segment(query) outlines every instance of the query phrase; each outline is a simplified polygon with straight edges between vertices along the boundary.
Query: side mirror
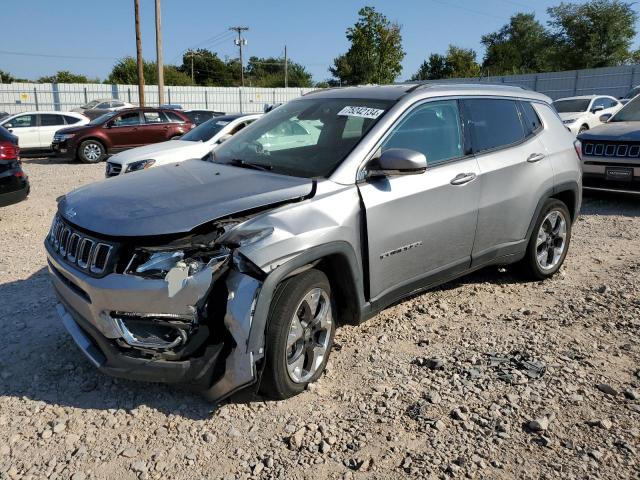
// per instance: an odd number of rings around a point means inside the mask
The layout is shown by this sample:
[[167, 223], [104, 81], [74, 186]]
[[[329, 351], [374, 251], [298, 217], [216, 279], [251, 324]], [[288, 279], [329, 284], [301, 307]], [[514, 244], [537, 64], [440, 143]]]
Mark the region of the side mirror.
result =
[[220, 144], [224, 142], [230, 138], [232, 137], [232, 135], [228, 133], [224, 135], [217, 140], [217, 143]]
[[3, 126], [4, 128], [9, 129], [14, 127], [12, 123], [5, 123]]
[[398, 148], [392, 148], [383, 152], [379, 158], [371, 163], [368, 167], [368, 177], [392, 176], [399, 175], [410, 175], [423, 173], [427, 167], [427, 159], [425, 155], [414, 150]]
[[612, 114], [604, 114], [599, 117], [600, 122], [605, 123], [609, 121], [609, 120], [612, 116]]
[[601, 106], [594, 106], [591, 110], [592, 113], [594, 114], [600, 111], [604, 110], [604, 107], [600, 105]]

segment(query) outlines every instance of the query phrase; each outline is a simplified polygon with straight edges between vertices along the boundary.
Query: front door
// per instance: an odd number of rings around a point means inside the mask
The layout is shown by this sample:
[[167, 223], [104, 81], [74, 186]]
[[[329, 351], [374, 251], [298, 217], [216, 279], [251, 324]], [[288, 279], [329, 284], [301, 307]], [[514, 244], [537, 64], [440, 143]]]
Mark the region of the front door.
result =
[[466, 154], [457, 100], [426, 101], [415, 107], [392, 128], [382, 143], [379, 152], [392, 148], [404, 148], [424, 153], [427, 159], [428, 169], [422, 174], [369, 179], [359, 185], [366, 212], [370, 285], [370, 296], [374, 301], [396, 290], [401, 294], [437, 279], [463, 271], [469, 267], [477, 220], [477, 208], [480, 192], [476, 178], [479, 173], [476, 159]]
[[127, 148], [143, 144], [140, 140], [140, 129], [142, 122], [139, 111], [133, 111], [121, 114], [114, 118], [112, 122], [108, 122], [111, 126], [108, 134], [113, 148], [119, 149], [122, 148]]

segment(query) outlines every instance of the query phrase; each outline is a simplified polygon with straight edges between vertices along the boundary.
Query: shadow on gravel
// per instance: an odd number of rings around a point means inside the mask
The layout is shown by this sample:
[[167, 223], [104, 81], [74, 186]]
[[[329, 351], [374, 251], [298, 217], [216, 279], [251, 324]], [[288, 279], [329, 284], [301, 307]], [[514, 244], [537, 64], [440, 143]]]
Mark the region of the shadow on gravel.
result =
[[[58, 319], [55, 310], [56, 300], [49, 282], [47, 270], [43, 268], [26, 279], [0, 284], [0, 328], [3, 334], [0, 338], [0, 397], [23, 398], [58, 406], [97, 410], [121, 409], [130, 410], [143, 405], [161, 412], [196, 420], [209, 418], [215, 406], [197, 394], [166, 385], [135, 382], [111, 378], [97, 371], [80, 352]], [[248, 395], [232, 399], [233, 403], [244, 403], [256, 400]]]
[[63, 158], [59, 158], [52, 155], [50, 156], [45, 155], [41, 154], [22, 154], [21, 157], [25, 166], [32, 165], [67, 165], [72, 163], [76, 163], [76, 161], [71, 159]]
[[601, 215], [618, 215], [628, 217], [640, 217], [640, 193], [636, 194], [629, 194], [617, 192], [607, 192], [583, 190], [583, 201], [580, 216]]

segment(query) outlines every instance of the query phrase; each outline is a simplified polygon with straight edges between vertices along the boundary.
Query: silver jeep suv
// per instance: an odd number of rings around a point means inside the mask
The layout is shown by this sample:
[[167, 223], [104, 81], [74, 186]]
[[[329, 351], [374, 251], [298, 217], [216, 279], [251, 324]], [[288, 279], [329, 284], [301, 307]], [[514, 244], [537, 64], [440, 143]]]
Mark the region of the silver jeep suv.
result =
[[82, 351], [98, 369], [113, 376], [180, 384], [205, 391], [209, 399], [218, 400], [249, 386], [276, 399], [295, 395], [320, 376], [328, 360], [336, 325], [363, 321], [399, 299], [489, 265], [519, 264], [530, 277], [541, 280], [556, 274], [565, 258], [581, 201], [580, 150], [544, 95], [517, 88], [479, 85], [402, 85], [321, 90], [276, 108], [202, 159], [177, 163], [85, 186], [63, 197], [45, 243], [52, 282], [60, 302], [57, 309], [63, 323]]

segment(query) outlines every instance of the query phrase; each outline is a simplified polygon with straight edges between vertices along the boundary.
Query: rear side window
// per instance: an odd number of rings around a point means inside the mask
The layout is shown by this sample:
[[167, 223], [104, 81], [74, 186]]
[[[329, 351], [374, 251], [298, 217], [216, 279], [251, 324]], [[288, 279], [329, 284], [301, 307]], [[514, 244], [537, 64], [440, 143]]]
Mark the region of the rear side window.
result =
[[417, 151], [425, 155], [430, 166], [463, 156], [462, 132], [457, 101], [432, 101], [417, 107], [408, 114], [392, 131], [381, 147], [382, 151], [393, 148], [403, 148]]
[[66, 125], [62, 115], [52, 114], [40, 114], [40, 125], [44, 127], [45, 126], [53, 126]]
[[161, 112], [153, 111], [147, 111], [143, 112], [145, 123], [149, 124], [160, 123], [164, 123], [167, 121], [164, 116]]
[[472, 135], [475, 153], [507, 146], [518, 142], [524, 139], [525, 135], [523, 127], [517, 107], [516, 101], [504, 99], [464, 99], [465, 109], [465, 118]]
[[538, 115], [531, 103], [526, 101], [521, 101], [520, 105], [522, 112], [522, 118], [525, 128], [527, 136], [534, 134], [542, 128], [542, 124]]
[[81, 120], [80, 118], [72, 117], [73, 116], [64, 115], [64, 117], [66, 121], [66, 123], [70, 125], [80, 122]]
[[170, 122], [176, 122], [183, 123], [184, 121], [184, 119], [174, 112], [170, 111], [164, 111], [165, 114], [168, 118]]

